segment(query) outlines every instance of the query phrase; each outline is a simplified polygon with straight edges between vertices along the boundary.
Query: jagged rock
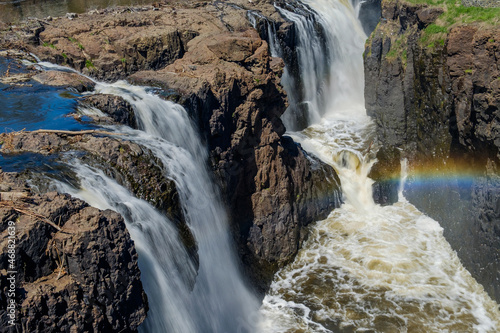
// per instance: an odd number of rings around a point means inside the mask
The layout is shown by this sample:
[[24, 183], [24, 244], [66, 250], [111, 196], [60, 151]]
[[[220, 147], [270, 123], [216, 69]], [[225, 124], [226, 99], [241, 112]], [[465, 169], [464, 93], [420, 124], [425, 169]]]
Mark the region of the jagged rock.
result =
[[[241, 31], [198, 36], [189, 43], [189, 50], [183, 57], [162, 70], [135, 73], [130, 78], [133, 83], [160, 87], [169, 93], [165, 96], [181, 103], [191, 112], [208, 143], [214, 168], [230, 208], [232, 223], [244, 262], [251, 277], [262, 291], [266, 288], [277, 268], [293, 259], [306, 234], [304, 227], [311, 222], [323, 217], [338, 204], [339, 181], [332, 168], [307, 156], [303, 150], [289, 138], [284, 137], [285, 129], [279, 117], [284, 112], [286, 104], [284, 93], [279, 85], [279, 79], [284, 66], [282, 61], [270, 57], [267, 45], [252, 28]], [[237, 52], [231, 53], [235, 47]]]
[[[57, 330], [65, 331], [122, 332], [135, 332], [146, 316], [147, 308], [147, 300], [141, 284], [136, 252], [121, 216], [109, 210], [101, 211], [67, 195], [49, 193], [42, 195], [30, 195], [22, 200], [6, 201], [0, 202], [1, 239], [0, 244], [2, 251], [0, 261], [7, 267], [7, 250], [9, 231], [8, 226], [14, 222], [17, 236], [16, 253], [17, 303], [18, 323], [17, 330], [23, 332], [41, 332]], [[0, 311], [0, 319], [4, 328], [8, 328], [6, 307], [8, 286], [7, 271], [2, 269], [0, 300], [2, 307]], [[10, 182], [13, 189], [25, 190], [16, 175], [0, 172], [0, 179], [4, 184]], [[49, 220], [61, 227], [60, 232], [45, 221]]]
[[147, 149], [131, 142], [114, 138], [96, 136], [88, 134], [76, 136], [70, 136], [54, 133], [44, 133], [18, 132], [20, 133], [0, 134], [0, 141], [4, 143], [0, 149], [0, 153], [9, 154], [32, 152], [47, 155], [70, 151], [82, 151], [88, 153], [82, 159], [90, 164], [95, 164], [103, 166], [102, 170], [134, 193], [137, 197], [148, 201], [167, 214], [169, 218], [183, 225], [183, 214], [180, 205], [175, 183], [164, 176], [162, 163]]
[[[97, 166], [107, 174], [134, 193], [138, 198], [146, 200], [163, 212], [177, 225], [183, 243], [195, 262], [198, 262], [197, 244], [190, 230], [185, 221], [174, 181], [165, 177], [162, 163], [149, 150], [134, 143], [107, 137], [99, 137], [91, 135], [67, 136], [63, 134], [22, 132], [11, 134], [0, 134], [0, 142], [3, 142], [0, 153], [14, 154], [28, 152], [32, 152], [47, 155], [51, 155], [69, 151], [82, 151], [87, 153], [79, 158], [91, 165]], [[41, 190], [46, 190], [46, 183], [43, 179], [38, 186]]]
[[[279, 25], [280, 33], [292, 38], [292, 32], [277, 12], [272, 2], [267, 0], [255, 1], [237, 0], [232, 3], [199, 1], [175, 2], [175, 9], [168, 3], [134, 9], [120, 8], [94, 11], [71, 19], [64, 18], [54, 19], [48, 24], [37, 22], [43, 27], [38, 36], [38, 42], [28, 43], [18, 32], [27, 28], [22, 25], [4, 33], [2, 45], [24, 47], [44, 60], [67, 65], [99, 79], [114, 80], [134, 73], [130, 78], [133, 82], [163, 88], [165, 97], [183, 104], [191, 113], [209, 147], [212, 163], [231, 213], [232, 227], [247, 269], [261, 289], [265, 289], [277, 268], [293, 258], [306, 234], [305, 225], [326, 216], [339, 202], [339, 181], [333, 169], [309, 156], [290, 139], [283, 136], [285, 129], [279, 118], [286, 108], [285, 94], [279, 84], [284, 65], [281, 60], [270, 57], [267, 43], [262, 40], [247, 20], [248, 10], [257, 11]], [[58, 150], [79, 149], [90, 152], [95, 156], [102, 156], [88, 145], [84, 147], [64, 139], [47, 136], [36, 140]], [[104, 153], [112, 162], [121, 157], [114, 149], [112, 154]], [[151, 186], [156, 194], [157, 185], [145, 182], [142, 187]], [[119, 174], [128, 172], [121, 170], [114, 175], [120, 180]], [[293, 53], [292, 45], [287, 49]], [[118, 118], [123, 119], [121, 111]]]
[[110, 116], [115, 122], [129, 126], [133, 128], [137, 128], [137, 121], [134, 112], [133, 107], [126, 101], [121, 97], [113, 95], [105, 94], [96, 94], [94, 95], [85, 96], [79, 99], [79, 104], [83, 106], [96, 108], [100, 110]]

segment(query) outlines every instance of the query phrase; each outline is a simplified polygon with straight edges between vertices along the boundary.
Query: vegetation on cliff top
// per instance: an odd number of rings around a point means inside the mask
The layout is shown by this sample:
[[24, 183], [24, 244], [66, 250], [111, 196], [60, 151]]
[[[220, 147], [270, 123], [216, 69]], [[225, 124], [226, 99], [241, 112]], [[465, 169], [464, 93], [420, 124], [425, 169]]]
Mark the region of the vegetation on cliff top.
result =
[[[467, 7], [463, 6], [461, 0], [404, 0], [407, 2], [413, 4], [426, 4], [432, 6], [437, 6], [443, 8], [444, 12], [438, 19], [435, 26], [447, 29], [456, 24], [460, 24], [478, 22], [482, 22], [491, 25], [500, 25], [500, 8]], [[429, 26], [426, 30], [426, 32], [431, 33], [435, 32], [437, 28]]]
[[431, 24], [425, 28], [421, 36], [421, 43], [429, 49], [433, 49], [439, 45], [443, 46], [447, 34], [452, 27], [460, 24], [479, 23], [484, 24], [489, 26], [500, 25], [500, 8], [467, 7], [462, 5], [462, 0], [404, 0], [407, 2], [413, 4], [425, 4], [443, 8], [444, 12], [438, 18], [435, 23]]

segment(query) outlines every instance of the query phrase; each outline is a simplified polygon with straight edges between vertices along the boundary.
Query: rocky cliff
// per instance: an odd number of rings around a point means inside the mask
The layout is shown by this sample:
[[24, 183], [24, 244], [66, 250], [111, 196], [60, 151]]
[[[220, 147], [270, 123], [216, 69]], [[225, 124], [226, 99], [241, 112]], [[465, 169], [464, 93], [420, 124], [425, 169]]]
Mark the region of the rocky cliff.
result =
[[[13, 173], [5, 173], [0, 170], [0, 222], [1, 237], [0, 242], [2, 267], [9, 268], [9, 236], [14, 232], [16, 236], [14, 269], [16, 282], [17, 326], [10, 331], [24, 332], [74, 331], [83, 332], [135, 332], [147, 315], [147, 299], [142, 287], [135, 248], [121, 216], [109, 210], [101, 211], [69, 196], [53, 192], [41, 195], [32, 194], [25, 184], [25, 176]], [[2, 268], [0, 293], [2, 332], [9, 329], [7, 306], [10, 283], [8, 279], [12, 274]]]
[[[249, 10], [286, 25], [269, 1], [237, 1], [231, 3], [199, 1], [192, 1], [133, 8], [94, 11], [77, 17], [27, 21], [22, 25], [6, 29], [2, 35], [2, 47], [28, 50], [41, 59], [69, 66], [99, 79], [110, 80], [126, 78], [133, 83], [158, 87], [162, 97], [183, 104], [197, 125], [210, 153], [210, 162], [229, 210], [231, 225], [247, 273], [260, 291], [265, 290], [275, 271], [294, 257], [306, 235], [306, 225], [325, 216], [339, 203], [339, 180], [333, 169], [305, 153], [300, 146], [284, 135], [285, 129], [280, 118], [286, 107], [286, 95], [279, 83], [284, 64], [281, 59], [271, 57], [266, 43], [251, 26], [247, 18]], [[88, 97], [81, 102], [110, 112], [115, 106], [110, 106], [108, 97], [104, 102], [98, 97]], [[111, 115], [113, 120], [135, 126], [134, 120], [127, 111]]]
[[[367, 42], [365, 54], [365, 92], [367, 112], [373, 117], [377, 125], [378, 140], [386, 149], [378, 157], [382, 164], [395, 164], [400, 156], [409, 159], [409, 178], [404, 195], [421, 210], [441, 223], [445, 236], [456, 251], [466, 267], [494, 298], [500, 301], [500, 251], [500, 208], [498, 204], [500, 143], [500, 39], [500, 28], [494, 19], [500, 12], [496, 9], [470, 11], [449, 1], [443, 6], [429, 6], [401, 1], [382, 1], [382, 20]], [[394, 200], [394, 186], [381, 186], [391, 175], [377, 170], [377, 201], [390, 197]]]

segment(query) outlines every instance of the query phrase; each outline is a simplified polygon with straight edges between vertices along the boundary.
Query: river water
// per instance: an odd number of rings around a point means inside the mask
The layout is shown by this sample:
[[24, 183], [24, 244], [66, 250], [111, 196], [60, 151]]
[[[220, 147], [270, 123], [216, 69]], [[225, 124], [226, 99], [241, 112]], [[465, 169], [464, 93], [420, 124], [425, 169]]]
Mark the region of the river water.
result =
[[63, 16], [67, 13], [83, 13], [90, 10], [97, 9], [101, 9], [114, 6], [127, 6], [132, 5], [136, 6], [142, 4], [150, 4], [158, 1], [150, 0], [46, 0], [42, 1], [36, 0], [0, 0], [0, 22], [11, 23], [16, 23], [24, 19], [31, 18], [36, 18], [43, 19], [49, 16], [54, 17]]
[[[308, 19], [281, 9], [282, 15], [297, 24], [299, 63], [308, 62], [307, 67], [301, 67], [301, 76], [308, 83], [297, 89], [297, 82], [287, 77], [283, 81], [286, 91], [306, 90], [293, 100], [285, 118], [288, 128], [302, 129], [304, 124], [296, 122], [307, 120], [308, 127], [299, 132], [288, 133], [307, 150], [335, 168], [341, 180], [345, 203], [326, 218], [311, 227], [309, 238], [293, 262], [277, 273], [261, 308], [263, 318], [260, 328], [261, 332], [498, 332], [500, 328], [500, 315], [499, 306], [470, 275], [443, 236], [443, 230], [439, 223], [420, 212], [403, 197], [404, 179], [401, 186], [398, 202], [391, 206], [382, 207], [373, 203], [371, 181], [367, 176], [373, 163], [376, 146], [373, 121], [365, 114], [363, 92], [363, 64], [362, 55], [366, 38], [357, 19], [357, 9], [348, 1], [328, 0], [303, 0], [316, 14], [316, 21], [320, 23], [327, 35], [326, 45], [320, 46], [318, 41], [325, 43]], [[324, 49], [321, 53], [310, 54], [314, 49]], [[317, 68], [322, 69], [322, 77], [317, 78]], [[329, 70], [325, 76], [325, 63]], [[274, 49], [278, 56], [281, 50]], [[305, 104], [307, 108], [296, 107]]]

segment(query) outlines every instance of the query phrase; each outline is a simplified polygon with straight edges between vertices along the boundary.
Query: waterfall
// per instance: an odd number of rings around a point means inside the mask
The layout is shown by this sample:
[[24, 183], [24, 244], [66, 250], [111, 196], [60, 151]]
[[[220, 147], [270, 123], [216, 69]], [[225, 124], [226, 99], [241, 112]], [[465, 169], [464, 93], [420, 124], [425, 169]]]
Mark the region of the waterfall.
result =
[[132, 86], [122, 81], [113, 84], [97, 83], [96, 92], [120, 96], [133, 105], [140, 130], [134, 130], [126, 126], [108, 126], [110, 130], [125, 134], [122, 139], [133, 141], [150, 150], [165, 166], [165, 175], [175, 181], [186, 222], [194, 235], [198, 248], [199, 270], [180, 241], [174, 224], [145, 201], [135, 198], [130, 192], [100, 171], [82, 164], [78, 159], [70, 157], [67, 162], [75, 171], [79, 178], [80, 188], [74, 188], [67, 184], [53, 182], [60, 191], [70, 193], [101, 209], [111, 208], [122, 214], [137, 248], [144, 287], [147, 294], [150, 308], [146, 321], [140, 327], [140, 332], [245, 332], [252, 331], [258, 307], [258, 301], [245, 284], [239, 270], [229, 231], [227, 217], [218, 192], [212, 181], [206, 166], [207, 153], [195, 128], [184, 109], [179, 105], [162, 100], [143, 87]]
[[[288, 63], [283, 83], [289, 95], [290, 105], [284, 116], [289, 134], [307, 150], [336, 169], [342, 184], [344, 204], [325, 219], [313, 225], [308, 239], [293, 262], [280, 270], [276, 275], [261, 307], [262, 318], [260, 332], [352, 332], [357, 331], [393, 332], [497, 332], [500, 328], [500, 308], [470, 275], [443, 236], [443, 230], [439, 223], [420, 212], [404, 198], [402, 187], [397, 204], [384, 207], [375, 204], [372, 197], [372, 181], [368, 176], [377, 148], [373, 122], [365, 114], [363, 92], [364, 85], [362, 53], [365, 36], [352, 4], [342, 0], [302, 0], [303, 8], [293, 11], [289, 8], [279, 8], [281, 14], [295, 25], [298, 69], [294, 62]], [[278, 47], [274, 51], [277, 56], [283, 50]]]
[[[341, 112], [348, 117], [354, 112], [364, 111], [363, 80], [364, 76], [362, 54], [366, 37], [360, 24], [356, 17], [359, 10], [359, 5], [355, 8], [340, 1], [331, 1], [325, 0], [319, 1], [305, 0], [296, 4], [294, 8], [290, 6], [276, 8], [285, 19], [293, 23], [295, 31], [294, 50], [292, 55], [288, 54], [278, 40], [274, 26], [269, 23], [266, 31], [272, 55], [283, 58], [288, 62], [282, 78], [282, 84], [287, 92], [290, 105], [282, 118], [287, 129], [292, 131], [301, 130], [312, 124], [317, 123], [332, 110], [336, 110], [338, 116]], [[256, 26], [255, 13], [248, 13], [252, 23]]]

